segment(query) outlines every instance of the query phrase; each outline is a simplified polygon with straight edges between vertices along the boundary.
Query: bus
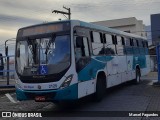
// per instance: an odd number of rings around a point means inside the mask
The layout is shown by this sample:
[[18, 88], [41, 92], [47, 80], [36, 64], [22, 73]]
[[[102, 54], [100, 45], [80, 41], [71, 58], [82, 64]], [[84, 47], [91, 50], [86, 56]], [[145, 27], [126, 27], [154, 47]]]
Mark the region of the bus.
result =
[[16, 81], [16, 95], [18, 100], [34, 100], [38, 102], [45, 102], [50, 101], [55, 102], [76, 100], [81, 98], [92, 94], [94, 99], [98, 101], [102, 100], [105, 94], [106, 88], [109, 88], [118, 85], [127, 81], [132, 81], [137, 84], [141, 82], [141, 76], [146, 75], [150, 70], [150, 65], [148, 51], [148, 43], [146, 39], [142, 37], [121, 31], [112, 29], [107, 27], [97, 25], [77, 20], [67, 20], [61, 21], [52, 22], [25, 27], [18, 30], [16, 41], [15, 64], [16, 71], [18, 78]]

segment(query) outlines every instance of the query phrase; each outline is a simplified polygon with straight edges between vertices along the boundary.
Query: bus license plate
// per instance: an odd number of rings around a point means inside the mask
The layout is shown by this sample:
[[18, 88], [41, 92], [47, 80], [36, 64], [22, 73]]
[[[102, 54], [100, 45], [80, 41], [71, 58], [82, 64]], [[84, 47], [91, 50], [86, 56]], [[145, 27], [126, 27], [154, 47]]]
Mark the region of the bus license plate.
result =
[[45, 96], [36, 96], [35, 99], [35, 101], [45, 101], [46, 100]]

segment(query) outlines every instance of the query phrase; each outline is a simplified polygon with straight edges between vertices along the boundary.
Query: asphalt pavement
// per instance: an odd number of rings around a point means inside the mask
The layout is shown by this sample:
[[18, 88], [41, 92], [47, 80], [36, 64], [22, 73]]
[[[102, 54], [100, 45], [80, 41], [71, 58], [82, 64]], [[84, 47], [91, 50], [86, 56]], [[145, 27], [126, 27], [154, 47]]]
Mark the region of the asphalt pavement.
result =
[[[44, 119], [51, 120], [55, 119], [57, 120], [61, 119], [68, 120], [74, 119], [79, 120], [86, 120], [84, 119], [91, 120], [103, 119], [106, 120], [159, 120], [160, 118], [160, 87], [158, 86], [153, 86], [153, 82], [157, 82], [157, 73], [152, 72], [146, 76], [141, 77], [142, 81], [141, 84], [135, 85], [130, 82], [108, 89], [104, 98], [101, 102], [94, 102], [92, 96], [86, 97], [81, 99], [74, 103], [69, 104], [62, 106], [60, 106], [50, 102], [36, 102], [32, 100], [30, 101], [17, 101], [15, 92], [8, 93], [7, 91], [5, 94], [0, 94], [0, 111], [14, 111], [23, 112], [27, 111], [32, 112], [43, 112], [41, 113], [48, 111], [54, 113], [54, 114], [58, 112], [62, 114], [61, 117], [48, 117]], [[158, 117], [148, 117], [144, 116], [136, 117], [127, 117], [106, 117], [109, 111], [110, 112], [112, 113], [116, 116], [116, 114], [125, 113], [129, 111], [134, 112], [144, 113], [151, 112], [159, 112]], [[74, 117], [67, 117], [60, 111], [70, 111]], [[77, 116], [75, 116], [74, 112], [77, 111], [82, 113], [85, 112], [85, 116], [84, 114]], [[99, 112], [101, 115], [104, 111], [105, 115], [106, 116], [98, 116]], [[16, 120], [21, 120], [21, 118], [13, 118]], [[42, 120], [45, 118], [38, 118], [38, 120]], [[32, 118], [22, 118], [25, 119], [29, 120]], [[9, 119], [7, 118], [2, 118], [7, 120]], [[88, 116], [87, 118], [86, 116], [86, 112]]]
[[[1, 76], [0, 77], [0, 94], [3, 94], [9, 92], [14, 92], [15, 90], [15, 80], [13, 79], [9, 79], [9, 84], [7, 84], [7, 78], [3, 78], [3, 80]], [[157, 82], [158, 77], [157, 72], [151, 72], [147, 75], [142, 77], [141, 79], [146, 80], [148, 80], [153, 81], [149, 84], [154, 84], [152, 83]]]

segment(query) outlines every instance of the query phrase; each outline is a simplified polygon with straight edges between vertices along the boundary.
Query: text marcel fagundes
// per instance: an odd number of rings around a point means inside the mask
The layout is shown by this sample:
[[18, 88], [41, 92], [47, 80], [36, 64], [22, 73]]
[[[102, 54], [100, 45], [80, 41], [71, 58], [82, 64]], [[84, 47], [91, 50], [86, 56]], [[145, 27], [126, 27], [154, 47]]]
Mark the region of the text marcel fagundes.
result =
[[137, 114], [133, 113], [129, 113], [129, 116], [132, 117], [158, 117], [158, 114], [156, 113], [135, 113]]

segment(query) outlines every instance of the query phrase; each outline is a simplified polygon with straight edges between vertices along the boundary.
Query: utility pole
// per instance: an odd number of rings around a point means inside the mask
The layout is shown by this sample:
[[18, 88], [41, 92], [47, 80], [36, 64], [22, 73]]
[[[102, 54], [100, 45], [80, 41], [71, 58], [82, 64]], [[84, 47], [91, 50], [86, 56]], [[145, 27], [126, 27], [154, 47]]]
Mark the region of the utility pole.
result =
[[64, 15], [68, 15], [68, 19], [70, 20], [71, 18], [71, 12], [70, 8], [68, 8], [64, 6], [62, 7], [67, 10], [69, 11], [67, 12], [56, 10], [52, 11], [53, 14], [53, 12], [58, 14], [59, 13], [63, 14], [67, 19], [67, 17]]

